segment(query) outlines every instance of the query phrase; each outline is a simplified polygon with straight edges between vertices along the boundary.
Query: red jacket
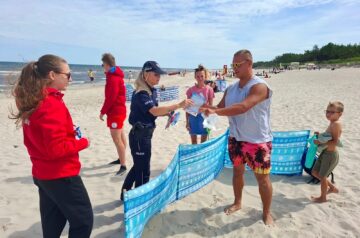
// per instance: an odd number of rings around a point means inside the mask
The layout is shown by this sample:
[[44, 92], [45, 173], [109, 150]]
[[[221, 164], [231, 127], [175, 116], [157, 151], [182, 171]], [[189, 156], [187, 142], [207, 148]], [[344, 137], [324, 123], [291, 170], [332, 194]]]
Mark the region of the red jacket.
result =
[[47, 95], [39, 106], [23, 124], [24, 143], [27, 148], [33, 166], [32, 171], [33, 176], [38, 179], [45, 180], [55, 179], [78, 175], [81, 167], [78, 152], [84, 149], [88, 146], [88, 141], [85, 137], [77, 141], [75, 138], [74, 126], [69, 112], [65, 104], [62, 99], [63, 94], [52, 88], [46, 88]]
[[114, 116], [118, 116], [122, 114], [126, 114], [126, 89], [124, 81], [124, 72], [117, 66], [112, 68], [109, 72], [106, 73], [105, 98], [103, 106], [101, 110], [101, 114], [105, 114], [109, 117]]

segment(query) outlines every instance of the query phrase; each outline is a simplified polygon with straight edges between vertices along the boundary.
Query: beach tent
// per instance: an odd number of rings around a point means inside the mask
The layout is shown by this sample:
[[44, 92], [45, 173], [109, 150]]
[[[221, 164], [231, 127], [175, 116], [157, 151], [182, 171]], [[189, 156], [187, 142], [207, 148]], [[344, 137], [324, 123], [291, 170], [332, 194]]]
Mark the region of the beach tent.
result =
[[313, 63], [307, 63], [306, 66], [307, 69], [310, 70], [317, 68], [315, 67], [317, 66]]
[[300, 63], [298, 62], [291, 62], [290, 65], [291, 69], [299, 69], [300, 67]]

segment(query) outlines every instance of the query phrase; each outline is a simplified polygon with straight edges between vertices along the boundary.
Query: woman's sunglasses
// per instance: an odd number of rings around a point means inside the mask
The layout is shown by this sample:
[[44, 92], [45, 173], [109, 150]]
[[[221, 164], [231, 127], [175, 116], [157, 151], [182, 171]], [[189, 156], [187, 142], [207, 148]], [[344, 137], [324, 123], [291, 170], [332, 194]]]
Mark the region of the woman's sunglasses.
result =
[[68, 73], [64, 73], [60, 72], [57, 74], [62, 74], [66, 75], [68, 80], [72, 79], [71, 78], [71, 73], [70, 72]]

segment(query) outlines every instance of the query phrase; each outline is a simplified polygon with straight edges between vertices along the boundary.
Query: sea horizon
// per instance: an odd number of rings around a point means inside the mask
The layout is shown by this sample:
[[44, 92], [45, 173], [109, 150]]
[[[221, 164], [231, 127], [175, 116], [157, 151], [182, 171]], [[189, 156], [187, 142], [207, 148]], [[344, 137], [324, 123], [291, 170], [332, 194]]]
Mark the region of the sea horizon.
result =
[[[69, 63], [72, 75], [72, 84], [79, 84], [90, 83], [88, 75], [88, 70], [90, 69], [94, 71], [95, 75], [95, 83], [104, 82], [106, 78], [103, 72], [101, 65], [89, 64], [75, 64]], [[1, 61], [0, 62], [0, 91], [10, 87], [20, 73], [22, 68], [27, 62], [2, 61]], [[125, 75], [125, 79], [132, 79], [136, 78], [138, 73], [142, 68], [142, 66], [122, 66], [118, 66], [123, 70]], [[170, 73], [170, 72], [193, 71], [193, 69], [179, 68], [167, 68], [163, 67], [164, 70]]]

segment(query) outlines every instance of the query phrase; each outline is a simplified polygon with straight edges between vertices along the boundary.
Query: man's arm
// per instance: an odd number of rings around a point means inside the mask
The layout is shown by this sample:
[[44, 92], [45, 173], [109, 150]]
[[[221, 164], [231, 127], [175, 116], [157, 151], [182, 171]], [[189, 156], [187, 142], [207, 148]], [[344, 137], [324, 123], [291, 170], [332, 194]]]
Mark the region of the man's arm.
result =
[[218, 106], [206, 105], [204, 104], [200, 109], [200, 111], [204, 111], [206, 109], [213, 109], [224, 108], [225, 106], [225, 99], [227, 92], [228, 91], [225, 91], [223, 96], [221, 100], [217, 105]]
[[218, 102], [217, 108], [225, 108], [225, 98], [227, 94], [227, 90], [226, 89], [222, 98], [219, 103]]
[[259, 103], [263, 101], [268, 98], [269, 94], [269, 90], [267, 86], [266, 85], [261, 83], [262, 84], [257, 84], [252, 87], [248, 96], [241, 102], [225, 108], [225, 104], [224, 97], [222, 100], [219, 104], [219, 106], [224, 106], [221, 108], [215, 109], [215, 113], [221, 116], [233, 116], [244, 113], [246, 112]]

